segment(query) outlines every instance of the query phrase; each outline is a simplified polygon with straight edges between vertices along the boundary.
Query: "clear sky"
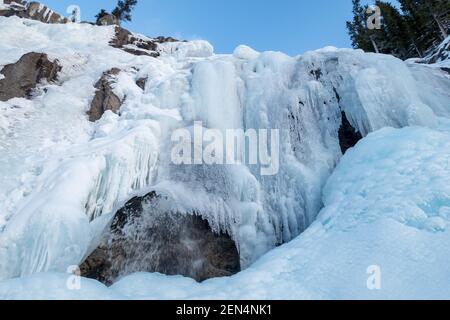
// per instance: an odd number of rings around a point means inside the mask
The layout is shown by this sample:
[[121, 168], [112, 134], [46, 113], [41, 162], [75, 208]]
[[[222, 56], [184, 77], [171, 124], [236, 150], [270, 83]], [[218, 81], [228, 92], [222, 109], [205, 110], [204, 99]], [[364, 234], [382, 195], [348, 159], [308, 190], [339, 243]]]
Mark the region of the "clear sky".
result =
[[[230, 53], [240, 44], [248, 45], [259, 51], [271, 50], [284, 52], [291, 55], [295, 55], [330, 45], [341, 47], [350, 47], [350, 43], [345, 26], [345, 21], [351, 19], [351, 0], [196, 0], [139, 0], [133, 15], [132, 23], [123, 25], [129, 30], [151, 36], [171, 36], [183, 39], [206, 39], [214, 45], [216, 53]], [[117, 0], [43, 0], [41, 1], [59, 13], [65, 13], [67, 7], [72, 4], [76, 4], [81, 7], [83, 20], [93, 20], [96, 13], [102, 8], [109, 10], [115, 7]]]

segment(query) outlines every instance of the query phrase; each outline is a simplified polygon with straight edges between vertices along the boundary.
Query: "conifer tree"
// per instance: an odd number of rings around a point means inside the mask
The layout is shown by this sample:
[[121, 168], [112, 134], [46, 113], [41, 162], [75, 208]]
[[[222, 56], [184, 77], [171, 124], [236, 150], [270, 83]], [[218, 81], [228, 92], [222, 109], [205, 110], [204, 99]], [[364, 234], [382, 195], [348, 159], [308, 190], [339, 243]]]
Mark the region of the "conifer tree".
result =
[[362, 6], [360, 0], [352, 0], [353, 8], [353, 20], [347, 22], [347, 27], [352, 43], [353, 47], [361, 49], [365, 51], [376, 51], [376, 47], [371, 43], [370, 37], [367, 31], [366, 24], [366, 14], [367, 6]]
[[130, 22], [132, 19], [131, 15], [131, 11], [133, 10], [137, 3], [137, 0], [119, 0], [117, 6], [112, 12], [113, 15], [117, 17], [118, 21], [126, 21]]
[[391, 54], [403, 59], [414, 57], [422, 57], [429, 51], [436, 47], [444, 39], [449, 36], [450, 30], [450, 0], [399, 0], [401, 7], [401, 11], [388, 2], [380, 0], [376, 0], [375, 3], [381, 10], [382, 18], [382, 24], [380, 29], [373, 29], [368, 28], [367, 20], [369, 17], [366, 12], [368, 7], [361, 5], [361, 0], [352, 0], [353, 4], [353, 20], [347, 23], [347, 28], [352, 41], [353, 47], [362, 49], [368, 51]]
[[[116, 17], [118, 22], [128, 21], [129, 23], [132, 19], [131, 12], [132, 12], [134, 8], [137, 4], [137, 0], [119, 0], [116, 7], [115, 7], [111, 13], [113, 15]], [[100, 9], [102, 10], [96, 15], [97, 23], [98, 25], [100, 20], [100, 19], [107, 15], [111, 14], [110, 13], [104, 9]]]
[[101, 9], [101, 11], [95, 16], [96, 20], [96, 23], [99, 24], [100, 20], [101, 19], [107, 15], [109, 14], [105, 9]]

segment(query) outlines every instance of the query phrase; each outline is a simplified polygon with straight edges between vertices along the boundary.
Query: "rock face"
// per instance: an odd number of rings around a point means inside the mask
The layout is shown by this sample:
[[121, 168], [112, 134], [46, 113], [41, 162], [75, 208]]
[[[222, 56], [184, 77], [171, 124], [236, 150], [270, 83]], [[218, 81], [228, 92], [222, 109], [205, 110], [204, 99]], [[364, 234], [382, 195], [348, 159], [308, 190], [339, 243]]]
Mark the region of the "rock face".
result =
[[37, 84], [44, 80], [50, 82], [57, 80], [57, 73], [61, 70], [61, 66], [59, 65], [57, 59], [53, 62], [49, 60], [47, 55], [43, 53], [38, 53], [32, 52], [22, 56], [20, 60], [14, 64], [6, 65], [0, 72], [4, 77], [4, 79], [0, 80], [0, 101], [6, 101], [15, 97], [19, 98], [30, 97], [32, 91], [36, 88]]
[[99, 19], [98, 24], [104, 26], [114, 25], [118, 25], [119, 23], [119, 22], [116, 16], [112, 15], [113, 14], [109, 14]]
[[360, 132], [356, 131], [354, 127], [352, 126], [348, 120], [346, 115], [345, 112], [342, 112], [342, 122], [341, 126], [339, 130], [339, 140], [342, 153], [345, 154], [347, 150], [355, 146], [362, 138], [362, 136]]
[[118, 48], [132, 54], [139, 56], [150, 56], [155, 58], [160, 56], [158, 49], [158, 44], [170, 42], [178, 42], [180, 41], [171, 37], [166, 37], [148, 38], [144, 36], [132, 33], [129, 31], [119, 26], [115, 26], [115, 37], [111, 40], [110, 45], [116, 48]]
[[28, 2], [20, 0], [3, 0], [4, 4], [6, 5], [6, 9], [0, 10], [0, 16], [10, 17], [11, 16], [15, 16], [28, 19], [37, 20], [46, 23], [56, 24], [59, 23], [67, 23], [70, 21], [64, 17], [51, 10], [47, 7], [43, 5], [38, 2]]
[[157, 51], [157, 43], [151, 39], [141, 36], [134, 34], [123, 28], [116, 26], [115, 29], [115, 36], [110, 43], [111, 46], [121, 49], [127, 52], [138, 56], [143, 55], [155, 57], [159, 57], [159, 53]]
[[91, 103], [90, 110], [88, 111], [89, 119], [90, 121], [95, 122], [101, 118], [105, 111], [110, 110], [115, 113], [119, 112], [122, 102], [113, 91], [112, 84], [114, 77], [118, 75], [121, 70], [117, 68], [113, 68], [103, 74], [100, 80], [96, 83], [95, 87], [97, 90], [95, 94], [94, 98]]
[[169, 275], [182, 275], [201, 281], [214, 277], [229, 276], [240, 271], [240, 257], [234, 241], [225, 233], [217, 234], [212, 231], [207, 221], [198, 215], [185, 215], [160, 212], [157, 208], [160, 197], [153, 192], [144, 197], [132, 199], [117, 213], [106, 238], [103, 242], [88, 258], [81, 266], [81, 271], [83, 276], [95, 279], [109, 285], [120, 277], [137, 272], [157, 272]]

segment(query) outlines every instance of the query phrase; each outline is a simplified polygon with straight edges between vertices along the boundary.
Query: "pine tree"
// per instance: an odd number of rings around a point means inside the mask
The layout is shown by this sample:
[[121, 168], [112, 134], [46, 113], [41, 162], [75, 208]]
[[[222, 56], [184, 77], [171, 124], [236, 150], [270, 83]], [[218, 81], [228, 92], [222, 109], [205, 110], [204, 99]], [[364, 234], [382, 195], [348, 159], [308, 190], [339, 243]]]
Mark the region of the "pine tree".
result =
[[[391, 54], [400, 58], [404, 59], [408, 58], [410, 49], [413, 44], [412, 38], [408, 30], [407, 24], [402, 15], [401, 12], [390, 3], [377, 0], [376, 5], [381, 9], [383, 20], [381, 32], [380, 36], [383, 40], [384, 47], [383, 47], [381, 52]], [[420, 52], [418, 52], [419, 56]]]
[[101, 9], [101, 11], [95, 16], [96, 20], [96, 24], [99, 24], [101, 19], [102, 18], [109, 14], [105, 9]]
[[117, 17], [118, 21], [126, 21], [130, 22], [132, 19], [131, 15], [131, 11], [133, 10], [137, 3], [137, 0], [119, 0], [117, 6], [112, 12], [113, 15]]
[[422, 57], [449, 36], [450, 30], [450, 0], [399, 0], [401, 7], [401, 11], [388, 2], [380, 0], [376, 0], [375, 3], [381, 10], [382, 18], [382, 24], [380, 29], [369, 28], [367, 23], [369, 16], [367, 13], [368, 6], [362, 6], [360, 0], [352, 0], [353, 4], [353, 20], [347, 23], [347, 28], [352, 41], [353, 47], [362, 49], [367, 51], [391, 54], [403, 59], [414, 57]]
[[425, 53], [436, 46], [445, 38], [447, 33], [445, 25], [449, 22], [448, 18], [450, 9], [450, 4], [448, 0], [399, 0], [406, 21], [410, 32], [415, 40], [416, 45], [420, 51]]
[[[116, 7], [114, 9], [111, 13], [111, 14], [115, 16], [119, 22], [128, 21], [129, 23], [132, 19], [131, 13], [136, 5], [137, 5], [137, 0], [119, 0]], [[98, 25], [100, 20], [103, 17], [110, 14], [109, 12], [104, 9], [100, 9], [102, 10], [96, 15], [97, 23]]]
[[361, 49], [365, 51], [373, 52], [377, 51], [376, 45], [373, 44], [370, 38], [370, 36], [366, 27], [366, 14], [367, 6], [362, 6], [360, 0], [352, 0], [353, 8], [353, 20], [347, 22], [347, 27], [352, 43], [352, 47]]
[[444, 39], [449, 36], [450, 12], [450, 1], [446, 0], [430, 0], [426, 1], [427, 7], [433, 19], [438, 27], [442, 37]]

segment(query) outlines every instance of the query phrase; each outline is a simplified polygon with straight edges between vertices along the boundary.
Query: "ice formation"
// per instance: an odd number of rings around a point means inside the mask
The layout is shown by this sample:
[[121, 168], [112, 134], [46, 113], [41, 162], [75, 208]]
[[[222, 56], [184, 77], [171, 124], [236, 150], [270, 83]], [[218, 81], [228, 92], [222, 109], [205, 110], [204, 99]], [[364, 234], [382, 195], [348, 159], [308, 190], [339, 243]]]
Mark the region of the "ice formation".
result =
[[[45, 272], [65, 272], [69, 266], [79, 264], [96, 246], [103, 230], [117, 209], [133, 196], [155, 191], [170, 198], [170, 210], [182, 213], [200, 212], [215, 230], [227, 231], [238, 245], [243, 268], [248, 267], [275, 246], [291, 241], [308, 229], [300, 238], [267, 256], [235, 279], [247, 279], [248, 289], [257, 285], [244, 275], [251, 273], [262, 276], [279, 272], [288, 287], [290, 263], [277, 257], [277, 253], [302, 256], [306, 246], [313, 243], [317, 233], [324, 233], [328, 224], [318, 231], [318, 222], [309, 228], [325, 204], [324, 216], [333, 209], [339, 211], [339, 203], [328, 186], [323, 202], [322, 189], [342, 156], [338, 135], [344, 113], [352, 126], [364, 136], [386, 127], [422, 126], [425, 134], [442, 127], [450, 116], [450, 78], [441, 68], [402, 61], [387, 55], [368, 54], [358, 50], [327, 48], [293, 57], [277, 52], [259, 52], [241, 45], [230, 55], [215, 55], [211, 45], [205, 41], [177, 42], [159, 45], [160, 57], [136, 56], [111, 47], [108, 43], [114, 35], [114, 27], [99, 27], [86, 24], [49, 25], [35, 21], [0, 17], [0, 66], [16, 62], [26, 52], [43, 52], [60, 62], [63, 68], [57, 84], [48, 85], [37, 92], [32, 100], [13, 99], [0, 105], [0, 281]], [[196, 166], [178, 166], [171, 163], [171, 133], [177, 128], [190, 128], [197, 121], [202, 121], [205, 127], [224, 131], [228, 129], [280, 129], [280, 170], [276, 176], [262, 176], [258, 165]], [[95, 91], [94, 86], [103, 73], [112, 68], [122, 69], [114, 86], [115, 93], [123, 102], [119, 116], [108, 111], [97, 123], [89, 123], [86, 113]], [[444, 229], [444, 220], [428, 219], [417, 212], [423, 230]], [[339, 192], [339, 179], [345, 179], [345, 163], [330, 182]], [[350, 213], [343, 216], [336, 212], [337, 225], [356, 218]], [[316, 243], [317, 253], [310, 251], [307, 262], [324, 252]], [[408, 220], [415, 228], [419, 222], [399, 215], [400, 223]], [[32, 275], [24, 280], [34, 285], [41, 280]], [[364, 144], [383, 136], [389, 142], [387, 131], [383, 131]], [[139, 79], [147, 79], [144, 91], [135, 83]], [[116, 285], [127, 297], [128, 287], [120, 283]], [[444, 132], [429, 136], [443, 142]], [[255, 297], [267, 297], [266, 293], [256, 290]], [[212, 280], [211, 284], [224, 283], [228, 280]], [[345, 236], [332, 241], [349, 241]], [[7, 290], [0, 286], [0, 297]], [[247, 290], [243, 296], [252, 297]], [[363, 232], [364, 226], [354, 232]]]
[[[436, 129], [421, 128], [417, 127], [400, 129], [387, 128], [371, 134], [345, 155], [326, 185], [324, 193], [325, 206], [314, 223], [303, 233], [291, 242], [271, 251], [246, 270], [232, 277], [212, 279], [200, 284], [188, 278], [139, 273], [125, 277], [108, 289], [100, 283], [85, 279], [78, 279], [69, 274], [46, 273], [0, 282], [0, 298], [79, 299], [101, 298], [106, 299], [448, 299], [450, 292], [448, 282], [450, 250], [448, 246], [450, 239], [450, 188], [448, 181], [450, 174], [450, 127], [448, 122]], [[380, 268], [380, 290], [369, 290], [367, 283], [371, 267]]]

